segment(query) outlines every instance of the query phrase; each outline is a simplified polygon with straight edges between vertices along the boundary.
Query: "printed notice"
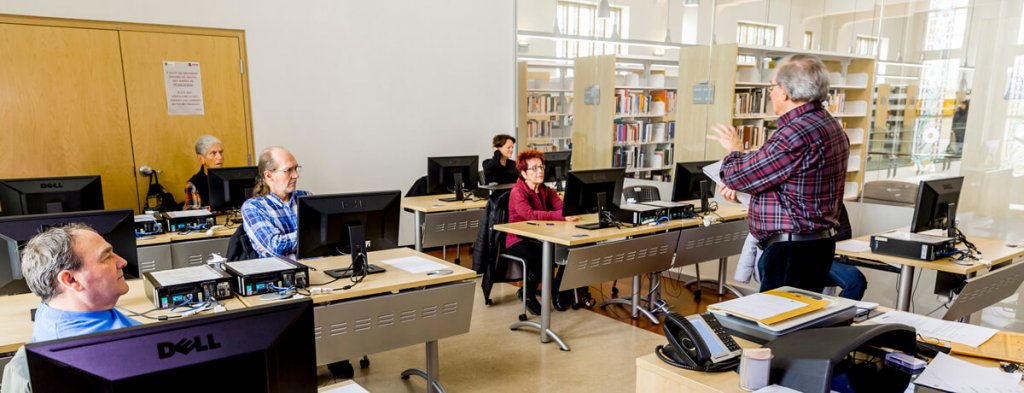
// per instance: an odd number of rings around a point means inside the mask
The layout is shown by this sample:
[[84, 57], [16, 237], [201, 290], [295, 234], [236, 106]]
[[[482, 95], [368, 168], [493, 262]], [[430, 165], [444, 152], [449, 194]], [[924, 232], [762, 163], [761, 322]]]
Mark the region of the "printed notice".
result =
[[164, 68], [165, 86], [167, 98], [168, 115], [204, 115], [204, 110], [200, 64], [196, 62], [181, 62], [163, 61]]

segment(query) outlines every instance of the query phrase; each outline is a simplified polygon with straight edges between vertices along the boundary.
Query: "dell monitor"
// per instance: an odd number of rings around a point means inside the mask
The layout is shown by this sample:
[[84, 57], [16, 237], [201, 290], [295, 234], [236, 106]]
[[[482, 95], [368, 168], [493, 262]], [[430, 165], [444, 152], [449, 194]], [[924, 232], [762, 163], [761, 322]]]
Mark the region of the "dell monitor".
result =
[[427, 191], [428, 195], [446, 194], [450, 192], [455, 194], [455, 198], [440, 198], [444, 202], [462, 201], [466, 199], [465, 191], [476, 186], [479, 176], [478, 156], [453, 156], [449, 157], [428, 157]]
[[72, 223], [82, 223], [91, 227], [110, 243], [115, 253], [127, 261], [127, 265], [123, 270], [126, 275], [133, 277], [140, 277], [134, 230], [134, 219], [133, 210], [108, 210], [16, 216], [10, 217], [0, 217], [0, 295], [10, 295], [30, 292], [21, 273], [20, 255], [19, 251], [24, 244], [34, 236], [49, 228]]
[[946, 230], [947, 237], [956, 237], [955, 221], [956, 207], [964, 179], [962, 176], [949, 178], [930, 180], [924, 180], [920, 182], [910, 231], [914, 233], [937, 229]]
[[598, 213], [598, 223], [576, 225], [583, 229], [597, 229], [612, 226], [615, 220], [611, 216], [612, 212], [619, 210], [619, 203], [622, 196], [622, 191], [625, 174], [625, 168], [570, 171], [567, 181], [563, 204], [563, 216], [569, 216], [593, 213]]
[[675, 202], [700, 199], [701, 203], [700, 213], [704, 213], [708, 212], [708, 199], [714, 196], [715, 183], [703, 172], [703, 168], [708, 165], [713, 164], [718, 161], [700, 161], [696, 162], [684, 162], [676, 163], [674, 174], [675, 178], [673, 183], [672, 200]]
[[398, 247], [399, 220], [401, 191], [384, 191], [360, 193], [304, 196], [298, 199], [298, 215], [297, 252], [300, 259], [347, 254], [352, 256], [352, 267], [345, 269], [339, 269], [324, 271], [330, 276], [338, 278], [385, 272], [383, 268], [369, 264], [367, 257], [369, 251], [390, 249]]
[[0, 180], [0, 216], [6, 216], [98, 210], [104, 210], [102, 188], [100, 175], [88, 176], [60, 177]]
[[257, 167], [253, 166], [248, 167], [208, 168], [209, 198], [209, 206], [212, 211], [234, 211], [239, 209], [245, 200], [251, 197], [258, 175]]
[[195, 391], [228, 392], [317, 392], [317, 385], [313, 306], [312, 301], [307, 298], [164, 322], [143, 325], [59, 340], [26, 344], [26, 355], [33, 392], [39, 393], [70, 392], [184, 392]]
[[548, 152], [544, 153], [545, 159], [545, 176], [544, 181], [548, 183], [554, 182], [556, 187], [556, 191], [563, 191], [562, 183], [565, 179], [571, 168], [571, 151], [562, 151]]

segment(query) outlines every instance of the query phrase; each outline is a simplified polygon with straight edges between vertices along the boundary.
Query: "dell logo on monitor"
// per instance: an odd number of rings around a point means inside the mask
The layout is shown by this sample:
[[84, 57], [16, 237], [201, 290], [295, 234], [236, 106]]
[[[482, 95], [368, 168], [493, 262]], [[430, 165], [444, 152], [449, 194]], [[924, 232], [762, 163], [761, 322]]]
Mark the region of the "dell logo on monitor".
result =
[[343, 200], [340, 202], [343, 209], [359, 208], [363, 208], [363, 201], [360, 199], [354, 199], [350, 200]]
[[176, 343], [164, 342], [157, 343], [157, 347], [159, 359], [165, 359], [173, 356], [177, 353], [187, 355], [193, 351], [200, 352], [216, 349], [221, 347], [220, 343], [216, 342], [212, 334], [207, 334], [205, 344], [202, 337], [196, 336], [192, 339], [183, 338]]
[[57, 188], [63, 188], [63, 187], [62, 183], [58, 182], [53, 182], [51, 183], [40, 183], [40, 188], [44, 189]]

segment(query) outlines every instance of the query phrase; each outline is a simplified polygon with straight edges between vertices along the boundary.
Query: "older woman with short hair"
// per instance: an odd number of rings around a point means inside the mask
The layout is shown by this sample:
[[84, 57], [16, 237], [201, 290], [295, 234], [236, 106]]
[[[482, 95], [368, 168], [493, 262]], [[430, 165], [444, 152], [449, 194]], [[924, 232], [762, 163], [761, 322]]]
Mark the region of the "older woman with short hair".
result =
[[201, 135], [196, 142], [194, 148], [197, 159], [201, 165], [197, 173], [192, 176], [188, 181], [185, 188], [185, 199], [184, 210], [192, 210], [199, 209], [205, 206], [209, 206], [209, 189], [207, 173], [209, 168], [219, 168], [223, 167], [223, 151], [222, 142], [216, 137], [209, 135]]

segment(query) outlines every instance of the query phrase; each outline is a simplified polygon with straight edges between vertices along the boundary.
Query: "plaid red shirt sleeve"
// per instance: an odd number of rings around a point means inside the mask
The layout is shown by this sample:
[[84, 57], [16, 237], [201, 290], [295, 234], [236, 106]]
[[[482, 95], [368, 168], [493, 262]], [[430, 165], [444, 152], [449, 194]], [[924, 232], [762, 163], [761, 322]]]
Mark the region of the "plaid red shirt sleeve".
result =
[[194, 184], [191, 181], [186, 184], [184, 195], [185, 195], [185, 200], [183, 210], [194, 210], [202, 208], [202, 202], [198, 191]]
[[793, 233], [817, 231], [838, 226], [839, 207], [844, 190], [846, 172], [849, 156], [849, 140], [839, 123], [817, 102], [811, 102], [791, 110], [778, 119], [779, 128], [759, 150], [750, 153], [732, 152], [724, 158], [720, 175], [725, 186], [751, 195], [748, 220], [750, 231], [757, 239], [764, 240], [777, 233]]

